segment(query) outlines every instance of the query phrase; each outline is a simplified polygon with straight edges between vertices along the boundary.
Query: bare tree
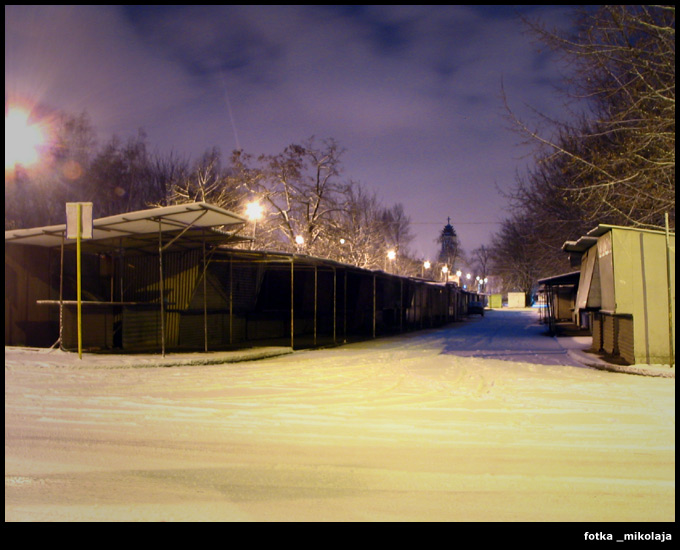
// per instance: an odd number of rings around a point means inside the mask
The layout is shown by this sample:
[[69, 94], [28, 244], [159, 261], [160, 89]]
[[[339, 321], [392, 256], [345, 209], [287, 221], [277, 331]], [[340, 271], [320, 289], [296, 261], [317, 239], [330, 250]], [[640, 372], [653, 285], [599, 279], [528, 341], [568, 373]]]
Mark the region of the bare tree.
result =
[[402, 260], [409, 257], [408, 247], [414, 238], [411, 232], [410, 219], [406, 214], [402, 203], [398, 203], [390, 208], [384, 208], [380, 214], [380, 230], [379, 234], [382, 234], [384, 241], [384, 257], [392, 250], [395, 254], [393, 262], [392, 271], [398, 274], [403, 274], [409, 263]]
[[472, 251], [472, 260], [474, 268], [482, 279], [486, 278], [490, 274], [490, 269], [492, 256], [491, 249], [485, 245], [481, 245], [480, 247]]
[[173, 194], [181, 184], [187, 180], [189, 171], [189, 161], [180, 157], [176, 154], [172, 153], [165, 155], [154, 154], [149, 160], [150, 164], [149, 169], [149, 185], [146, 191], [146, 203], [150, 206], [165, 206], [173, 202]]
[[243, 155], [238, 159], [240, 172], [248, 177], [242, 177], [242, 184], [252, 197], [263, 202], [269, 214], [263, 222], [262, 238], [267, 238], [267, 243], [274, 247], [314, 254], [322, 252], [327, 246], [329, 235], [334, 233], [334, 218], [341, 207], [342, 197], [347, 187], [339, 178], [341, 168], [340, 159], [342, 151], [334, 139], [325, 140], [319, 147], [312, 137], [301, 145], [297, 144], [289, 145], [281, 154], [259, 156], [257, 168], [249, 167], [252, 157]]
[[214, 148], [205, 152], [194, 164], [190, 172], [185, 172], [181, 164], [177, 169], [179, 177], [171, 186], [169, 202], [175, 204], [191, 202], [207, 202], [228, 210], [235, 210], [239, 209], [242, 199], [243, 192], [240, 188], [240, 180], [232, 175], [230, 169], [223, 169], [221, 162], [221, 155], [218, 149]]
[[580, 205], [591, 220], [606, 218], [617, 223], [642, 227], [658, 228], [663, 226], [664, 212], [670, 212], [674, 226], [675, 198], [675, 8], [671, 6], [641, 6], [619, 5], [579, 11], [575, 33], [569, 35], [549, 30], [535, 23], [528, 23], [540, 39], [562, 55], [569, 64], [568, 93], [585, 104], [584, 115], [575, 120], [552, 124], [552, 137], [539, 132], [512, 115], [518, 127], [547, 150], [541, 156], [541, 165], [559, 164], [565, 172], [546, 178], [546, 184], [558, 190]]
[[529, 297], [538, 278], [542, 276], [541, 259], [542, 249], [536, 245], [534, 238], [535, 233], [530, 223], [520, 217], [515, 216], [503, 222], [500, 229], [493, 238], [490, 256], [493, 274], [501, 278], [503, 292], [514, 291], [522, 291]]
[[547, 129], [537, 130], [508, 111], [517, 129], [538, 146], [533, 167], [524, 176], [518, 176], [516, 188], [509, 195], [512, 214], [495, 237], [492, 248], [495, 274], [503, 274], [506, 286], [527, 291], [530, 276], [535, 278], [554, 275], [569, 269], [560, 246], [567, 240], [577, 238], [599, 222], [650, 228], [663, 228], [665, 211], [669, 213], [673, 227], [675, 215], [675, 8], [671, 6], [587, 6], [578, 12], [574, 32], [569, 34], [550, 30], [536, 23], [528, 22], [531, 29], [542, 41], [564, 57], [570, 69], [565, 92], [581, 113], [566, 121], [548, 121]]

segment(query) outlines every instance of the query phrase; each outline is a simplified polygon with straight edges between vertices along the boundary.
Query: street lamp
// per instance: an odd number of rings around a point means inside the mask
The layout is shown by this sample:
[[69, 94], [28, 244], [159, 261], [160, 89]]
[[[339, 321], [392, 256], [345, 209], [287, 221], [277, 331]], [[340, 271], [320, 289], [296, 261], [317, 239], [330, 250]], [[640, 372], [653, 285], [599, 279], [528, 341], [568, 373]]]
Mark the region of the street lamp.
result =
[[387, 260], [394, 261], [396, 257], [396, 252], [393, 250], [389, 250], [387, 253], [385, 265], [385, 271], [387, 271]]
[[448, 275], [449, 269], [446, 265], [442, 267], [442, 272], [446, 282], [448, 282]]
[[258, 201], [254, 201], [249, 203], [246, 207], [246, 215], [249, 220], [253, 222], [253, 232], [251, 244], [251, 248], [252, 250], [256, 235], [257, 220], [261, 218], [263, 214], [263, 208]]
[[422, 278], [424, 278], [424, 272], [425, 270], [429, 270], [431, 266], [431, 264], [429, 261], [425, 261], [423, 264], [423, 268], [421, 274]]

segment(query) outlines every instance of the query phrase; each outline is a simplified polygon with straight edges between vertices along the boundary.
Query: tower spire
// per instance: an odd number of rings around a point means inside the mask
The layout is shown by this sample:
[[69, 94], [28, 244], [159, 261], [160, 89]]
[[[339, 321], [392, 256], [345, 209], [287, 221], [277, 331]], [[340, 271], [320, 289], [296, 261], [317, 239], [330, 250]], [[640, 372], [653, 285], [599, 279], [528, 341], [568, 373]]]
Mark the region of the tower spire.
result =
[[438, 242], [440, 243], [441, 247], [438, 257], [438, 262], [448, 267], [448, 269], [453, 271], [459, 255], [459, 247], [458, 238], [454, 228], [451, 224], [451, 218], [447, 216], [447, 224], [441, 232]]

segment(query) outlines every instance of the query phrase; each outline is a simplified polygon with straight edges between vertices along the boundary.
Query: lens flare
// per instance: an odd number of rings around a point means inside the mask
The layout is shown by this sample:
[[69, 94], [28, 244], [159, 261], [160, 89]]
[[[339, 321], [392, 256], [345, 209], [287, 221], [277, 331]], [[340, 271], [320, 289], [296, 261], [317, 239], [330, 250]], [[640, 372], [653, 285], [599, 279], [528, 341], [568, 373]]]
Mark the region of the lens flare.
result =
[[16, 109], [11, 109], [6, 113], [5, 124], [5, 164], [6, 170], [13, 167], [18, 164], [26, 166], [33, 164], [39, 159], [39, 148], [44, 142], [44, 137], [42, 132], [38, 125], [29, 123], [29, 116], [27, 112]]

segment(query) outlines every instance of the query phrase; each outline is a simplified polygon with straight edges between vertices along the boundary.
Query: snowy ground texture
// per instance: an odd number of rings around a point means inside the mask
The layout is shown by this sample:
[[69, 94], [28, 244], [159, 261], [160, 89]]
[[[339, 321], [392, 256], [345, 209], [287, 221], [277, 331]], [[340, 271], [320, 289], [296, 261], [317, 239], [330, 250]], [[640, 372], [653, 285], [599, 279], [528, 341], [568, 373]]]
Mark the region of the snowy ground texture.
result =
[[675, 379], [586, 369], [575, 354], [584, 342], [547, 337], [534, 312], [501, 310], [444, 328], [324, 350], [306, 351], [229, 364], [187, 364], [164, 368], [169, 362], [148, 356], [142, 363], [126, 357], [87, 356], [80, 362], [74, 354], [5, 349], [5, 521], [258, 521], [675, 521]]

